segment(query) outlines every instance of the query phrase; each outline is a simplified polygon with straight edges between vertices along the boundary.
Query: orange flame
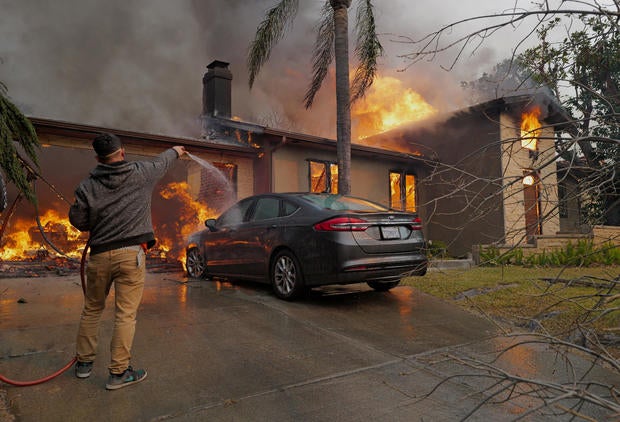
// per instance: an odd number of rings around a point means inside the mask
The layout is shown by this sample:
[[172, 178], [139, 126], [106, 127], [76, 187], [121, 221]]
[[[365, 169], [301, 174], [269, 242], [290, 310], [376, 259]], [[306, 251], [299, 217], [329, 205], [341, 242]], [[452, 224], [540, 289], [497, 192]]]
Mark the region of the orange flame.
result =
[[234, 133], [236, 139], [239, 143], [246, 144], [256, 149], [260, 149], [261, 147], [253, 141], [253, 135], [251, 131], [244, 131], [242, 134], [241, 130], [237, 129], [236, 129]]
[[155, 231], [157, 238], [159, 251], [163, 257], [184, 261], [186, 241], [191, 233], [204, 229], [204, 220], [218, 216], [216, 211], [207, 207], [206, 205], [195, 200], [190, 196], [188, 184], [185, 182], [172, 182], [162, 188], [159, 195], [170, 202], [167, 207], [175, 216], [167, 215], [154, 215], [153, 218], [156, 224]]
[[426, 102], [424, 98], [410, 88], [404, 88], [402, 81], [392, 77], [383, 77], [377, 76], [364, 97], [354, 103], [351, 110], [352, 118], [357, 124], [355, 130], [354, 139], [361, 139], [387, 131], [405, 123], [425, 119], [438, 111]]
[[[37, 226], [36, 221], [23, 217], [11, 222], [1, 240], [0, 260], [13, 260], [29, 258], [42, 251], [55, 255], [57, 254], [43, 238]], [[71, 225], [66, 214], [62, 215], [54, 209], [49, 209], [40, 216], [40, 222], [46, 237], [60, 250], [67, 255], [75, 258], [80, 257], [83, 248], [87, 242], [88, 233], [82, 233]]]
[[530, 111], [522, 113], [521, 130], [521, 146], [530, 150], [535, 151], [537, 150], [537, 143], [542, 131], [542, 127], [539, 118], [541, 112], [540, 108], [536, 107]]
[[[204, 222], [207, 218], [216, 217], [218, 213], [205, 205], [191, 198], [187, 182], [172, 182], [162, 188], [159, 193], [161, 197], [167, 200], [166, 207], [171, 212], [165, 215], [161, 212], [153, 215], [154, 226], [157, 243], [155, 247], [149, 251], [149, 256], [184, 261], [185, 247], [188, 236], [193, 232], [204, 229]], [[43, 251], [53, 256], [57, 254], [45, 241], [41, 235], [34, 219], [22, 217], [18, 219], [12, 218], [0, 244], [0, 260], [18, 260], [31, 258], [39, 254]], [[39, 217], [46, 236], [57, 248], [70, 257], [80, 258], [88, 237], [88, 232], [82, 233], [71, 225], [65, 212], [64, 215], [53, 209], [49, 209]]]

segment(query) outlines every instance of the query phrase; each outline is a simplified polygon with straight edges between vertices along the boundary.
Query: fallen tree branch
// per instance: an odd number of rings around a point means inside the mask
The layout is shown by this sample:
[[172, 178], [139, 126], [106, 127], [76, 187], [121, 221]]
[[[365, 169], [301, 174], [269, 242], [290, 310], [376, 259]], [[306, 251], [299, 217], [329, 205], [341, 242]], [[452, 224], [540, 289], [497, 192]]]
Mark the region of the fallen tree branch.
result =
[[[560, 283], [565, 284], [573, 287], [577, 286], [582, 287], [605, 288], [620, 289], [620, 284], [617, 279], [612, 280], [596, 278], [597, 277], [581, 277], [577, 279], [551, 278], [540, 278], [540, 280], [551, 284], [556, 284]], [[601, 281], [592, 281], [594, 280], [603, 280]]]

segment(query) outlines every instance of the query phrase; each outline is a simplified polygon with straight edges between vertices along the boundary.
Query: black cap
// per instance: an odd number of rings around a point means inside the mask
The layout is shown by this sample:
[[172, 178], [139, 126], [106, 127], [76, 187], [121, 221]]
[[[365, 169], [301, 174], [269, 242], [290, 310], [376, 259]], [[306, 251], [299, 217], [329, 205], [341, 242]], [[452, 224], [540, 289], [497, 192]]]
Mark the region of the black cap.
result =
[[99, 157], [102, 158], [109, 156], [119, 150], [122, 146], [120, 139], [116, 136], [110, 133], [101, 133], [94, 138], [92, 145], [94, 150]]

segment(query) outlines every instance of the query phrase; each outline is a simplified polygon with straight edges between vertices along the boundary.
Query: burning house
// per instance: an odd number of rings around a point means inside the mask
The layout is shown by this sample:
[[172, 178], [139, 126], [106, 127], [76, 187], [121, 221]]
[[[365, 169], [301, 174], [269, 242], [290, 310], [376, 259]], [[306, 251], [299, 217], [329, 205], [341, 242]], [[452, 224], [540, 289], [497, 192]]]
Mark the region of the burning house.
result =
[[[560, 108], [551, 103], [524, 96], [498, 99], [445, 116], [422, 111], [428, 117], [419, 123], [396, 128], [352, 144], [351, 159], [352, 193], [396, 208], [418, 212], [425, 223], [426, 238], [446, 242], [452, 255], [464, 255], [472, 251], [472, 245], [495, 243], [515, 244], [524, 240], [534, 242], [539, 236], [554, 235], [562, 230], [562, 219], [558, 212], [558, 185], [554, 160], [554, 126], [566, 120]], [[35, 181], [39, 204], [38, 211], [24, 201], [15, 206], [19, 199], [14, 187], [8, 187], [9, 208], [1, 214], [6, 230], [1, 239], [0, 261], [37, 256], [37, 251], [50, 249], [35, 229], [40, 226], [67, 250], [69, 256], [79, 256], [86, 240], [69, 225], [66, 217], [75, 187], [95, 164], [90, 142], [96, 132], [107, 131], [116, 134], [124, 143], [129, 159], [147, 159], [174, 145], [182, 145], [195, 156], [209, 163], [213, 169], [206, 168], [191, 160], [184, 160], [164, 177], [153, 198], [153, 217], [158, 244], [153, 258], [181, 260], [186, 236], [203, 227], [204, 219], [217, 215], [234, 200], [261, 192], [310, 191], [337, 192], [336, 142], [330, 139], [258, 125], [232, 117], [231, 90], [232, 75], [226, 62], [215, 61], [208, 65], [203, 80], [202, 138], [177, 138], [31, 117], [43, 147], [40, 156], [40, 176]], [[528, 126], [526, 116], [532, 116], [533, 126]]]
[[[564, 195], [570, 178], [563, 178], [559, 184], [555, 143], [555, 136], [570, 119], [552, 98], [541, 93], [500, 98], [442, 116], [418, 101], [399, 117], [401, 121], [418, 120], [356, 141], [352, 145], [352, 194], [386, 204], [393, 208], [418, 212], [424, 222], [427, 239], [443, 241], [452, 256], [465, 256], [472, 252], [474, 246], [494, 244], [508, 247], [557, 241], [561, 244], [581, 236], [584, 228], [579, 219], [580, 207]], [[313, 191], [337, 192], [336, 146], [333, 140], [248, 124], [231, 119], [229, 93], [204, 109], [203, 131], [210, 137], [232, 132], [249, 134], [247, 141], [258, 147], [259, 153], [254, 165], [254, 192]], [[227, 69], [228, 63], [214, 62], [211, 66], [210, 90], [220, 88], [219, 93], [227, 92], [231, 75]], [[369, 114], [357, 113], [356, 118], [371, 120]], [[414, 95], [407, 92], [408, 102]]]
[[425, 219], [428, 239], [444, 241], [452, 255], [464, 255], [472, 251], [472, 246], [490, 244], [512, 246], [535, 243], [541, 236], [556, 237], [563, 227], [560, 216], [555, 146], [555, 133], [563, 122], [568, 121], [561, 108], [545, 96], [512, 96], [487, 102], [444, 116], [392, 130], [371, 139], [377, 141], [388, 139], [401, 144], [411, 145], [420, 150], [430, 159], [425, 175], [418, 184], [420, 212]]
[[[189, 233], [203, 228], [204, 219], [217, 215], [235, 200], [256, 193], [271, 191], [337, 191], [337, 172], [334, 140], [289, 132], [241, 121], [231, 116], [231, 73], [226, 62], [214, 61], [209, 65], [203, 79], [202, 138], [180, 138], [31, 117], [43, 148], [39, 155], [40, 171], [35, 183], [39, 204], [37, 210], [19, 196], [14, 186], [9, 186], [8, 194], [9, 206], [1, 215], [4, 227], [1, 240], [0, 261], [12, 261], [59, 254], [49, 241], [70, 258], [78, 258], [87, 240], [69, 224], [67, 216], [75, 187], [96, 163], [90, 143], [94, 135], [103, 131], [114, 133], [123, 143], [129, 159], [147, 159], [174, 145], [182, 145], [195, 156], [209, 164], [213, 169], [206, 168], [189, 159], [178, 164], [160, 181], [153, 198], [153, 219], [158, 242], [150, 257], [176, 261], [183, 259], [185, 240]], [[407, 154], [359, 145], [354, 145], [352, 153], [354, 166], [352, 175], [359, 187], [354, 193], [381, 202], [397, 199], [389, 194], [389, 182], [381, 177], [391, 170], [414, 175], [417, 165]]]
[[[336, 163], [336, 144], [334, 140], [315, 136], [272, 128], [240, 121], [231, 117], [230, 84], [231, 73], [226, 62], [215, 61], [209, 65], [204, 79], [203, 124], [203, 136], [206, 141], [221, 142], [225, 140], [247, 145], [255, 149], [256, 156], [253, 165], [253, 193], [296, 191], [325, 192], [337, 192], [338, 169]], [[351, 154], [352, 158], [351, 175], [353, 183], [352, 194], [370, 199], [397, 208], [415, 210], [415, 175], [423, 171], [424, 162], [417, 153], [410, 151], [405, 152], [353, 143]]]

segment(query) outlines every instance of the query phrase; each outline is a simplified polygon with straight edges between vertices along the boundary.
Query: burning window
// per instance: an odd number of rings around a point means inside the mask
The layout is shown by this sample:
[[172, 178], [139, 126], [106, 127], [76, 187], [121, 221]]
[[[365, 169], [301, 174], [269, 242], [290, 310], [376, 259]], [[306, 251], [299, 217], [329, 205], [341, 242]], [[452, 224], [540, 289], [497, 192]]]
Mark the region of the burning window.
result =
[[528, 111], [527, 111], [522, 114], [521, 127], [521, 146], [531, 151], [538, 151], [538, 141], [542, 131], [542, 127], [539, 118], [541, 113], [540, 108], [536, 107]]
[[310, 192], [323, 192], [338, 193], [338, 169], [337, 164], [333, 163], [334, 162], [309, 160], [310, 186]]
[[415, 175], [402, 171], [391, 171], [389, 175], [390, 189], [390, 208], [413, 212], [416, 211], [415, 177]]

